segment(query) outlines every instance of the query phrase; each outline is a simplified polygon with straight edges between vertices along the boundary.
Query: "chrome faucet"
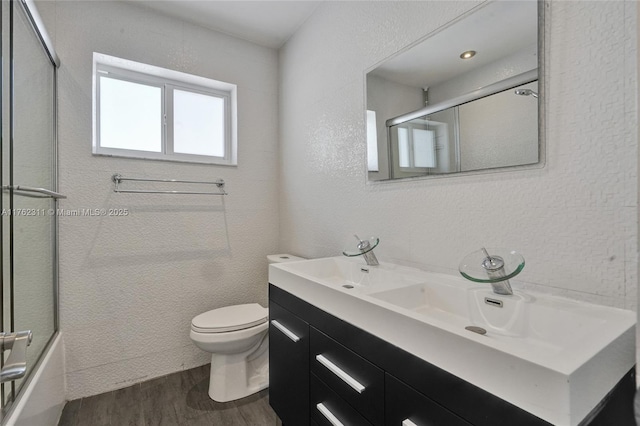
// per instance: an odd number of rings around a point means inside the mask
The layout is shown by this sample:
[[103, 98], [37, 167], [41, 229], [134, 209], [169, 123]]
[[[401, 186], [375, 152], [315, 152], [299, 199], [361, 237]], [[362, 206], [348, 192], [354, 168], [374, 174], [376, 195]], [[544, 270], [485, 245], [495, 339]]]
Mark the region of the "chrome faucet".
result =
[[357, 248], [361, 253], [365, 260], [367, 265], [371, 266], [375, 266], [379, 265], [379, 263], [368, 240], [361, 240], [358, 236], [354, 234], [355, 238], [359, 241], [357, 247]]
[[[481, 248], [485, 256], [486, 256], [481, 265], [485, 270], [490, 279], [498, 279], [506, 276], [504, 269], [504, 261], [502, 257], [498, 256], [491, 256], [485, 248]], [[503, 281], [491, 282], [493, 292], [500, 295], [513, 295], [513, 291], [508, 280], [501, 280]]]

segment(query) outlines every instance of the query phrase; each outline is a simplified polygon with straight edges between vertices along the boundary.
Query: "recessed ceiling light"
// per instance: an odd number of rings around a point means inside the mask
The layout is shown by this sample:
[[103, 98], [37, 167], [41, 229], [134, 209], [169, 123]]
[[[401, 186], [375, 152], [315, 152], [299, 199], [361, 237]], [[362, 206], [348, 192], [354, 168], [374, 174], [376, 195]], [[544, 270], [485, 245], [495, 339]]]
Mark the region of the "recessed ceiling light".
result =
[[472, 50], [468, 50], [470, 51], [466, 51], [461, 54], [460, 53], [460, 58], [463, 59], [469, 59], [476, 55], [476, 51]]

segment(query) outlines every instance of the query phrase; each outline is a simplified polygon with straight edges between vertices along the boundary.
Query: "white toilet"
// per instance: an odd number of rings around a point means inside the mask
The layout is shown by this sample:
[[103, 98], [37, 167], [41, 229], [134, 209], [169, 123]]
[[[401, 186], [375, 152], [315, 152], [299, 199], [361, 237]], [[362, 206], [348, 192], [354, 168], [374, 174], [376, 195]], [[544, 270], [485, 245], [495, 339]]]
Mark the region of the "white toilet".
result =
[[[268, 387], [268, 309], [256, 303], [233, 305], [208, 311], [193, 318], [191, 325], [190, 337], [196, 346], [212, 355], [210, 381], [208, 394], [214, 401], [225, 402], [245, 397]], [[304, 260], [302, 258], [285, 254], [267, 256], [270, 263]]]

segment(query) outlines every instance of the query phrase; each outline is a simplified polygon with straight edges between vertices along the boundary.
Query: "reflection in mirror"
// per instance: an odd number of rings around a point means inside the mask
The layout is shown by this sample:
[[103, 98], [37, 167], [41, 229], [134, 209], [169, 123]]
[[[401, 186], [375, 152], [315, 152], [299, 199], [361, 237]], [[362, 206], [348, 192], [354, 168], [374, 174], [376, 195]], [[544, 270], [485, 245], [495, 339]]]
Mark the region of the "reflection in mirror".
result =
[[[367, 74], [367, 128], [368, 176], [371, 181], [427, 176], [539, 163], [538, 108], [538, 2], [534, 0], [519, 1], [493, 1], [476, 8], [451, 25], [437, 32], [422, 42], [388, 60]], [[477, 52], [470, 59], [462, 59], [462, 53], [471, 50]]]
[[[469, 102], [397, 124], [389, 126], [390, 156], [390, 178], [403, 178], [469, 171], [536, 163], [538, 159], [538, 122], [530, 117], [537, 117], [538, 104], [536, 100], [537, 92], [537, 82], [532, 82]], [[501, 123], [515, 123], [506, 125], [498, 125]]]

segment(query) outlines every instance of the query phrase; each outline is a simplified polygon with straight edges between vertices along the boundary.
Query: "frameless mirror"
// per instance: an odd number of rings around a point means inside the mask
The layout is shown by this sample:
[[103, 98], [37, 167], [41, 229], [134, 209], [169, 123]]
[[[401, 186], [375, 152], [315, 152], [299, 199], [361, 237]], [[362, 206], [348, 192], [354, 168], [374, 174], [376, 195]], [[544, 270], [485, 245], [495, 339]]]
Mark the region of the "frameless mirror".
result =
[[379, 65], [366, 75], [368, 180], [385, 180], [450, 174], [472, 171], [536, 164], [540, 162], [538, 86], [539, 51], [542, 41], [539, 32], [539, 6], [537, 0], [486, 2], [419, 43]]

